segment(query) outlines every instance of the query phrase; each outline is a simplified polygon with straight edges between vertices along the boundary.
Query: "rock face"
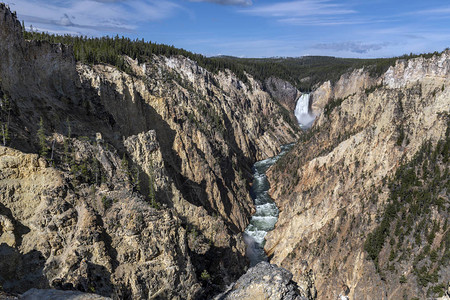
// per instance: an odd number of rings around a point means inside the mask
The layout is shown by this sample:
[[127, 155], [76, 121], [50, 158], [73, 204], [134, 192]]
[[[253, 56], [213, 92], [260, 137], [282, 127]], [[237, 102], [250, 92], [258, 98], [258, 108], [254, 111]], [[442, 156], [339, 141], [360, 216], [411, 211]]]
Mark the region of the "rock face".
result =
[[37, 289], [33, 288], [21, 295], [16, 295], [0, 292], [0, 300], [15, 300], [19, 299], [30, 300], [39, 300], [43, 299], [50, 300], [64, 300], [68, 299], [81, 300], [109, 300], [112, 298], [100, 296], [96, 294], [90, 293], [85, 293], [73, 291], [66, 291], [50, 289]]
[[313, 100], [311, 108], [313, 114], [318, 115], [322, 112], [326, 104], [330, 102], [333, 99], [343, 99], [351, 95], [353, 95], [362, 90], [370, 88], [380, 83], [382, 78], [375, 78], [371, 77], [369, 72], [363, 69], [357, 69], [349, 73], [343, 74], [337, 82], [333, 84], [329, 81], [325, 82], [312, 92], [311, 96]]
[[122, 298], [192, 299], [211, 296], [238, 278], [246, 269], [245, 248], [241, 234], [254, 207], [248, 192], [252, 162], [276, 154], [282, 144], [291, 142], [297, 138], [297, 129], [288, 118], [283, 119], [283, 110], [252, 78], [248, 86], [229, 72], [211, 73], [187, 58], [154, 56], [142, 65], [126, 57], [127, 64], [132, 71], [128, 74], [108, 65], [88, 66], [75, 62], [70, 47], [43, 42], [23, 40], [21, 24], [5, 5], [0, 4], [0, 125], [8, 124], [9, 135], [0, 151], [0, 284], [6, 292], [22, 293], [31, 288], [51, 288], [75, 290]]
[[266, 262], [260, 262], [260, 263], [248, 270], [246, 274], [244, 275], [225, 292], [214, 299], [219, 300], [246, 299], [252, 299], [295, 300], [306, 300], [310, 298], [304, 296], [306, 292], [300, 291], [296, 283], [292, 281], [292, 274], [286, 270], [270, 264]]
[[[309, 133], [300, 138], [300, 142], [267, 172], [272, 186], [271, 194], [281, 211], [275, 230], [268, 234], [265, 249], [272, 257], [271, 261], [291, 271], [295, 281], [300, 281], [306, 273], [313, 271], [319, 299], [335, 299], [339, 296], [355, 299], [399, 299], [403, 297], [426, 297], [427, 292], [438, 295], [449, 277], [448, 263], [440, 256], [448, 252], [448, 227], [437, 225], [447, 223], [449, 203], [447, 187], [448, 181], [448, 150], [444, 145], [448, 144], [450, 97], [450, 51], [429, 59], [419, 58], [398, 62], [379, 79], [370, 79], [363, 71], [356, 71], [340, 80], [333, 88], [327, 83], [314, 93], [315, 107], [320, 112], [327, 105], [330, 110], [322, 112]], [[426, 204], [418, 214], [408, 202], [418, 189], [432, 191], [436, 204]], [[417, 186], [397, 197], [395, 186], [404, 186], [406, 182]], [[432, 161], [434, 170], [434, 184], [424, 176]], [[424, 171], [419, 170], [416, 162], [432, 156], [432, 152], [434, 159], [424, 163]], [[414, 176], [422, 183], [410, 183], [404, 169]], [[407, 221], [407, 215], [419, 214], [421, 219]], [[383, 218], [396, 222], [380, 223]], [[390, 208], [390, 213], [383, 213], [386, 207]], [[382, 236], [382, 241], [373, 239]]]
[[[193, 298], [199, 291], [200, 287], [196, 280], [194, 269], [189, 259], [185, 232], [180, 221], [170, 210], [158, 211], [149, 207], [139, 196], [127, 191], [120, 167], [120, 160], [114, 154], [102, 149], [94, 149], [88, 144], [84, 144], [85, 149], [76, 151], [88, 156], [92, 150], [98, 153], [98, 157], [106, 166], [101, 168], [106, 170], [109, 163], [118, 172], [108, 181], [115, 184], [114, 188], [103, 185], [99, 186], [82, 183], [76, 188], [63, 172], [45, 166], [45, 161], [34, 154], [25, 154], [9, 148], [0, 147], [0, 163], [2, 167], [2, 179], [0, 183], [1, 216], [10, 220], [14, 227], [5, 232], [12, 232], [15, 238], [11, 243], [0, 245], [2, 286], [7, 291], [23, 292], [32, 287], [46, 288], [50, 287], [95, 292], [105, 295], [115, 294], [125, 298], [129, 297], [146, 298], [150, 295], [158, 294], [165, 297]], [[113, 160], [105, 160], [109, 156]]]
[[267, 90], [271, 95], [274, 98], [278, 101], [284, 106], [291, 112], [295, 110], [296, 103], [301, 94], [299, 90], [290, 83], [281, 79], [273, 77], [269, 77], [265, 82], [265, 85]]
[[70, 291], [50, 290], [46, 290], [32, 289], [20, 296], [20, 299], [27, 300], [38, 300], [42, 299], [55, 300], [63, 300], [67, 299], [78, 300], [108, 300], [112, 298], [107, 297], [103, 297], [99, 295], [83, 293], [79, 292]]

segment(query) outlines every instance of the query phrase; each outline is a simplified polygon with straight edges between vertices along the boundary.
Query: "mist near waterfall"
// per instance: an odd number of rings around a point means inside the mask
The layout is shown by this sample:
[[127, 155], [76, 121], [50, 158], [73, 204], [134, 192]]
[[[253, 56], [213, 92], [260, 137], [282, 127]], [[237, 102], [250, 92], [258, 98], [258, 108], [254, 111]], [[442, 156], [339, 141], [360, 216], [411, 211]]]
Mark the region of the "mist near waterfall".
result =
[[307, 128], [311, 127], [314, 120], [315, 120], [315, 116], [314, 115], [310, 113], [309, 108], [310, 98], [310, 94], [302, 94], [297, 101], [297, 103], [294, 112], [298, 122], [302, 128]]

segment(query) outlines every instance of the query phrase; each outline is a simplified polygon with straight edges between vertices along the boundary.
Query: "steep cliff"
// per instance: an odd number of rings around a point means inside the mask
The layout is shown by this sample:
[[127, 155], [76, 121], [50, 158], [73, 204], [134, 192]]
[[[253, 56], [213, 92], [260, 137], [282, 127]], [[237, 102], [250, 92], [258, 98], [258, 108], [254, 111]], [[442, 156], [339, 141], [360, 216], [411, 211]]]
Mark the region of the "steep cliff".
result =
[[254, 207], [247, 191], [253, 161], [277, 154], [281, 145], [296, 140], [297, 130], [283, 115], [283, 109], [249, 76], [249, 83], [245, 84], [229, 71], [212, 73], [186, 58], [155, 56], [140, 64], [125, 56], [128, 73], [108, 65], [84, 65], [75, 61], [70, 47], [43, 42], [23, 40], [21, 24], [5, 5], [0, 4], [0, 67], [1, 131], [0, 178], [0, 229], [1, 253], [0, 284], [5, 291], [24, 292], [31, 287], [67, 289], [95, 292], [102, 295], [136, 299], [154, 297], [179, 299], [205, 297], [222, 289], [244, 272], [247, 264], [242, 232]]
[[338, 81], [333, 84], [329, 81], [327, 81], [318, 86], [311, 94], [313, 101], [311, 107], [312, 113], [316, 115], [321, 114], [327, 104], [333, 101], [331, 99], [342, 99], [356, 93], [362, 89], [368, 89], [378, 84], [381, 82], [381, 78], [375, 78], [370, 75], [370, 72], [363, 68], [361, 69], [356, 69], [349, 73], [343, 74]]
[[301, 137], [297, 145], [270, 170], [271, 194], [281, 210], [276, 229], [268, 234], [265, 248], [271, 257], [271, 262], [290, 270], [298, 283], [311, 270], [314, 274], [319, 299], [335, 299], [340, 295], [355, 299], [393, 299], [438, 296], [443, 293], [450, 279], [448, 263], [449, 245], [448, 215], [450, 204], [448, 194], [448, 163], [450, 92], [450, 51], [429, 59], [419, 58], [399, 61], [380, 78], [372, 78], [361, 69], [341, 78], [334, 86], [327, 82], [314, 92], [313, 105], [320, 114], [312, 129]]
[[264, 83], [266, 89], [270, 95], [291, 113], [289, 115], [293, 122], [298, 122], [295, 117], [294, 112], [298, 98], [300, 97], [301, 93], [298, 89], [289, 82], [275, 77], [271, 77], [266, 79]]
[[[179, 184], [180, 189], [188, 200], [218, 213], [238, 232], [245, 228], [251, 207], [251, 201], [247, 193], [242, 193], [246, 188], [246, 180], [252, 160], [275, 155], [280, 145], [291, 140], [296, 136], [292, 128], [279, 118], [281, 110], [259, 86], [255, 81], [251, 80], [251, 90], [230, 73], [211, 74], [188, 59], [180, 57], [175, 58], [155, 57], [152, 61], [140, 66], [129, 60], [136, 75], [131, 76], [111, 67], [99, 65], [92, 68], [81, 65], [77, 66], [84, 89], [94, 89], [93, 93], [120, 125], [120, 132], [126, 136], [140, 132], [145, 128], [154, 129], [161, 134], [159, 142], [165, 150], [163, 153], [169, 172]], [[241, 175], [236, 177], [240, 168]], [[202, 189], [202, 193], [194, 192]]]

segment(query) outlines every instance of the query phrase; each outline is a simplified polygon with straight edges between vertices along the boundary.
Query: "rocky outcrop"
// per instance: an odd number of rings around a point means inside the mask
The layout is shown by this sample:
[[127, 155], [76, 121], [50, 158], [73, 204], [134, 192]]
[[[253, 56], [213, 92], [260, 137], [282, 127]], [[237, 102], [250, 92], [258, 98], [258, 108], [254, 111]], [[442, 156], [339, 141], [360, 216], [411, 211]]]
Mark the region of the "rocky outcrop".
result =
[[[11, 291], [24, 292], [31, 287], [73, 289], [105, 295], [119, 295], [123, 297], [146, 298], [150, 295], [160, 295], [166, 297], [194, 298], [200, 289], [194, 270], [189, 258], [185, 232], [179, 219], [169, 210], [159, 211], [151, 208], [137, 195], [127, 191], [120, 166], [120, 159], [107, 150], [99, 149], [84, 143], [82, 153], [77, 146], [77, 153], [86, 156], [95, 151], [104, 171], [113, 165], [114, 176], [107, 181], [115, 186], [79, 184], [76, 188], [72, 187], [73, 179], [70, 175], [46, 166], [45, 160], [34, 154], [25, 154], [9, 148], [0, 147], [0, 163], [2, 167], [2, 179], [0, 183], [0, 214], [12, 224], [3, 234], [13, 232], [15, 239], [8, 244], [1, 244], [1, 276], [3, 289]], [[114, 159], [107, 160], [108, 155]]]
[[[189, 224], [188, 241], [189, 247], [193, 254], [192, 258], [194, 259], [200, 272], [205, 270], [220, 277], [223, 282], [232, 282], [234, 277], [241, 272], [242, 265], [247, 264], [241, 253], [245, 253], [245, 245], [242, 240], [241, 233], [232, 234], [227, 228], [225, 222], [216, 216], [211, 216], [204, 207], [195, 205], [185, 200], [173, 181], [169, 178], [162, 159], [161, 149], [156, 139], [155, 131], [149, 131], [149, 132], [129, 137], [124, 143], [128, 150], [128, 152], [135, 163], [141, 167], [149, 179], [150, 183], [154, 185], [155, 199], [161, 202], [160, 204], [166, 207], [171, 207]], [[220, 262], [216, 256], [218, 252], [222, 256]], [[227, 265], [222, 265], [225, 261]]]
[[363, 90], [375, 86], [381, 82], [381, 78], [375, 78], [370, 75], [370, 72], [363, 68], [354, 70], [350, 73], [343, 74], [337, 82], [333, 83], [326, 81], [315, 89], [311, 94], [312, 99], [313, 101], [311, 107], [312, 112], [315, 116], [321, 114], [325, 106], [333, 99], [343, 99]]
[[0, 300], [15, 300], [19, 299], [30, 300], [39, 300], [43, 299], [54, 300], [64, 300], [68, 299], [81, 300], [109, 300], [112, 298], [100, 296], [96, 294], [90, 293], [85, 293], [73, 291], [66, 291], [50, 289], [35, 289], [33, 288], [21, 295], [4, 293], [5, 292], [0, 292]]
[[295, 109], [296, 103], [301, 94], [299, 90], [290, 83], [284, 80], [274, 77], [270, 77], [264, 82], [267, 90], [273, 98], [280, 102], [289, 112], [293, 112]]
[[[59, 97], [65, 95], [73, 95], [76, 88], [76, 82], [72, 79], [76, 78], [75, 61], [71, 48], [61, 44], [51, 44], [46, 42], [34, 41], [24, 41], [22, 37], [22, 27], [14, 14], [2, 3], [0, 5], [0, 40], [2, 41], [0, 48], [2, 55], [0, 62], [0, 71], [2, 88], [8, 91], [13, 98], [27, 98], [30, 100], [23, 103], [18, 103], [18, 105], [34, 105], [38, 110], [45, 103], [33, 103], [29, 98], [32, 93], [36, 94], [34, 100], [44, 96]], [[22, 84], [17, 86], [18, 81]]]
[[222, 294], [215, 297], [214, 299], [219, 300], [244, 299], [262, 299], [285, 300], [302, 300], [313, 299], [306, 296], [304, 291], [299, 289], [296, 283], [292, 281], [292, 274], [286, 270], [270, 264], [266, 262], [261, 262], [253, 267], [226, 291]]
[[[397, 225], [404, 233], [406, 241], [394, 237], [381, 241], [381, 245], [371, 241], [366, 248], [374, 251], [371, 243], [375, 243], [379, 248], [369, 256], [364, 249], [368, 234], [378, 228], [383, 217], [384, 208], [393, 201], [389, 196], [395, 194], [395, 185], [405, 181], [406, 175], [395, 175], [401, 165], [404, 170], [408, 162], [417, 160], [418, 153], [423, 153], [424, 142], [430, 141], [429, 149], [445, 144], [449, 121], [450, 75], [448, 68], [450, 64], [450, 52], [446, 52], [429, 59], [419, 58], [398, 62], [380, 78], [370, 82], [378, 83], [367, 89], [368, 77], [364, 73], [349, 75], [355, 83], [346, 88], [330, 92], [329, 110], [318, 118], [310, 132], [300, 139], [299, 143], [275, 165], [268, 172], [271, 185], [271, 194], [280, 208], [280, 215], [275, 230], [267, 235], [265, 249], [272, 257], [271, 261], [291, 271], [295, 281], [301, 281], [304, 275], [310, 271], [315, 274], [318, 299], [333, 299], [339, 296], [347, 296], [351, 299], [398, 299], [402, 297], [426, 297], [427, 289], [440, 291], [440, 284], [448, 279], [448, 267], [440, 263], [435, 264], [427, 258], [419, 264], [429, 251], [434, 251], [434, 261], [439, 261], [446, 246], [447, 227], [434, 226], [437, 238], [429, 238], [429, 249], [422, 238], [431, 232], [421, 233], [419, 221], [410, 220], [411, 225]], [[436, 199], [443, 197], [443, 210], [433, 203], [428, 214], [423, 220], [429, 228], [438, 223], [443, 223], [447, 217], [445, 211], [449, 203], [444, 191], [439, 190]], [[435, 153], [435, 172], [445, 174], [445, 149], [441, 157]], [[433, 284], [417, 274], [434, 274]], [[445, 190], [446, 180], [445, 175], [436, 181]], [[407, 264], [400, 258], [402, 251], [410, 258]], [[396, 230], [395, 223], [388, 223], [388, 233]], [[416, 243], [409, 233], [419, 231]], [[399, 219], [406, 219], [406, 215], [397, 214]], [[426, 171], [415, 171], [418, 176]], [[424, 186], [428, 186], [428, 181], [422, 181]], [[321, 98], [316, 94], [314, 102]], [[420, 185], [406, 194], [418, 189]], [[429, 271], [426, 266], [433, 266]]]
[[98, 295], [78, 292], [70, 291], [52, 290], [50, 289], [46, 290], [32, 289], [20, 296], [20, 299], [27, 300], [38, 300], [42, 299], [61, 300], [69, 299], [76, 300], [107, 300], [111, 298]]

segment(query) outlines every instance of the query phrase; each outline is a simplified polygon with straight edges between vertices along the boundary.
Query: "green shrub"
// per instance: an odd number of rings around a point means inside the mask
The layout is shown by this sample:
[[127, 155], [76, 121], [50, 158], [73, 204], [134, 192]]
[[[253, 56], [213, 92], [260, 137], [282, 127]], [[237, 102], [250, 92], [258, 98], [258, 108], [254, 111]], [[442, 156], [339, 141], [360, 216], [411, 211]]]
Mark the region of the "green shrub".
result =
[[102, 203], [105, 210], [107, 210], [112, 207], [113, 202], [114, 201], [110, 199], [105, 196], [103, 196], [101, 200], [102, 200]]
[[207, 270], [205, 268], [201, 274], [201, 280], [205, 281], [209, 281], [211, 278], [211, 277]]
[[38, 138], [39, 142], [40, 150], [40, 154], [42, 157], [46, 157], [48, 153], [49, 149], [49, 148], [47, 145], [46, 137], [45, 132], [44, 122], [42, 117], [40, 118], [39, 127], [37, 133]]
[[407, 280], [405, 276], [403, 275], [402, 274], [399, 280], [400, 283], [403, 284], [407, 282]]

